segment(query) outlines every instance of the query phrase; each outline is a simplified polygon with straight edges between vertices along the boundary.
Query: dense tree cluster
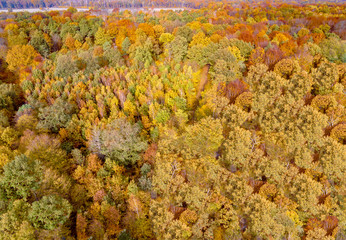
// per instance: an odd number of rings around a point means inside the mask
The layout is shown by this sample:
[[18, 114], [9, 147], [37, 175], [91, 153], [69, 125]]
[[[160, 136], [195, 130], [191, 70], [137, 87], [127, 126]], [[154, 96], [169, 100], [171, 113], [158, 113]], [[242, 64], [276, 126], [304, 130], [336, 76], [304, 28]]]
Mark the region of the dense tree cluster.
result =
[[[21, 8], [44, 7], [57, 7], [64, 6], [87, 7], [93, 7], [100, 8], [98, 7], [107, 8], [137, 8], [160, 7], [170, 8], [173, 7], [178, 7], [185, 8], [183, 7], [195, 8], [206, 7], [212, 0], [202, 0], [198, 1], [194, 0], [168, 0], [164, 1], [160, 0], [140, 0], [142, 1], [134, 0], [106, 0], [108, 1], [100, 0], [0, 0], [0, 7], [3, 8], [5, 7], [10, 8]], [[217, 3], [221, 0], [216, 0]]]
[[0, 13], [0, 239], [156, 239], [160, 240], [207, 239], [223, 240], [230, 239], [346, 239], [346, 220], [345, 216], [346, 134], [346, 53], [345, 4], [293, 4], [261, 2], [252, 4], [243, 3], [233, 4], [212, 3], [205, 8], [193, 10], [149, 12], [114, 11], [110, 14], [98, 16], [91, 12], [78, 12], [74, 7], [62, 12], [54, 11], [42, 13]]

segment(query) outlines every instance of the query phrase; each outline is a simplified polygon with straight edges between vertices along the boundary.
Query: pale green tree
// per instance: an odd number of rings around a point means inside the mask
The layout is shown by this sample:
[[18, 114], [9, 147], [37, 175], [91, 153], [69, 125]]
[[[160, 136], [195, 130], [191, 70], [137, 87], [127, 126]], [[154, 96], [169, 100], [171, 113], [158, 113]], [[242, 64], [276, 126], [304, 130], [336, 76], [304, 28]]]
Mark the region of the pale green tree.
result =
[[30, 222], [37, 228], [41, 228], [49, 230], [52, 230], [65, 223], [68, 219], [72, 211], [72, 207], [68, 201], [62, 197], [53, 195], [45, 196], [38, 201], [33, 202], [32, 207], [29, 212], [28, 215]]

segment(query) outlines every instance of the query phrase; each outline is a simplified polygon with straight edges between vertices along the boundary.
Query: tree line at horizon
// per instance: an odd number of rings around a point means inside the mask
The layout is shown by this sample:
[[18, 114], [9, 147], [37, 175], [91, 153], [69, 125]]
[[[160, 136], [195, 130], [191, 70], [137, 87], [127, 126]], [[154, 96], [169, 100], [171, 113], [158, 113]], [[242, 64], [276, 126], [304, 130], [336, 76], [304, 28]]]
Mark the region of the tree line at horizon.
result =
[[143, 0], [139, 1], [127, 0], [110, 0], [106, 1], [94, 0], [5, 0], [0, 0], [0, 8], [6, 9], [7, 8], [13, 8], [17, 9], [26, 8], [44, 8], [66, 6], [80, 7], [113, 8], [131, 8], [154, 7], [164, 7], [169, 8], [176, 7], [197, 8], [206, 7], [209, 3], [214, 2], [222, 2], [219, 0], [215, 1], [205, 0], [200, 1], [192, 0], [186, 0], [176, 1], [172, 0], [168, 1], [156, 0]]
[[345, 199], [346, 143], [346, 52], [345, 5], [311, 4], [273, 4], [263, 2], [257, 5], [242, 3], [240, 8], [231, 4], [215, 3], [197, 10], [148, 12], [115, 11], [108, 16], [96, 16], [89, 12], [79, 12], [72, 7], [65, 11], [4, 13], [0, 15], [0, 240], [61, 239], [177, 240], [278, 239], [332, 240], [346, 238]]
[[43, 8], [67, 6], [68, 7], [74, 7], [119, 8], [150, 8], [154, 7], [159, 8], [161, 7], [166, 8], [172, 8], [176, 7], [181, 8], [192, 8], [197, 9], [205, 7], [208, 7], [209, 4], [221, 3], [231, 4], [235, 6], [241, 7], [239, 3], [255, 5], [266, 3], [263, 5], [268, 5], [273, 4], [278, 5], [287, 3], [290, 4], [317, 4], [324, 2], [327, 4], [342, 4], [343, 0], [304, 0], [302, 1], [298, 0], [288, 1], [290, 0], [268, 1], [244, 0], [240, 1], [228, 0], [180, 0], [143, 0], [139, 1], [129, 0], [0, 0], [0, 8], [4, 9], [8, 8], [9, 9], [13, 8], [17, 9], [36, 8]]

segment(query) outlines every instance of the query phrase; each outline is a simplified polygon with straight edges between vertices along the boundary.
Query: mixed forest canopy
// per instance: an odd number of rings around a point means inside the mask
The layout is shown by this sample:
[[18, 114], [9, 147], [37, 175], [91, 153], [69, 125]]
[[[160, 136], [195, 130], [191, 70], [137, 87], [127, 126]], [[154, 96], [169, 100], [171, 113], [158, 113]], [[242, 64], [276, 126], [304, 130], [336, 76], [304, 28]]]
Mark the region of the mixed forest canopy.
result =
[[[79, 12], [72, 7], [65, 11], [1, 13], [0, 18], [0, 240], [63, 239], [175, 240], [238, 239], [283, 240], [329, 240], [346, 238], [345, 190], [346, 162], [346, 95], [346, 4], [305, 4], [274, 2], [241, 3], [237, 5], [215, 2], [207, 6], [203, 3], [196, 9], [173, 11], [115, 11], [106, 15], [96, 11]], [[163, 7], [166, 0], [157, 5]]]
[[[108, 8], [144, 8], [159, 7], [170, 8], [174, 7], [193, 8], [197, 8], [208, 7], [209, 4], [221, 3], [225, 3], [235, 5], [239, 5], [239, 3], [251, 4], [256, 4], [265, 2], [265, 4], [269, 4], [273, 1], [241, 0], [0, 0], [0, 8], [33, 8], [38, 7], [42, 8], [57, 7], [65, 6], [74, 7], [85, 7]], [[341, 3], [344, 1], [342, 0], [279, 0], [274, 3], [283, 3], [296, 4], [297, 2], [301, 4], [306, 4], [326, 2], [333, 3]]]

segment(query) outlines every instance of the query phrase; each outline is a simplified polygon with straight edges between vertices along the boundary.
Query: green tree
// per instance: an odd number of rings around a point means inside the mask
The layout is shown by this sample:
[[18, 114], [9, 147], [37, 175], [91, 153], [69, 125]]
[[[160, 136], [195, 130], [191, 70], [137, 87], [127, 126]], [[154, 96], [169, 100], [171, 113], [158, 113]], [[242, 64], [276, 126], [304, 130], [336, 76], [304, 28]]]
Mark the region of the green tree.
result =
[[210, 64], [214, 65], [216, 60], [220, 59], [217, 53], [218, 53], [219, 47], [218, 45], [214, 43], [210, 43], [209, 45], [205, 46], [201, 44], [193, 45], [195, 46], [190, 47], [187, 54], [187, 58], [197, 63], [202, 67], [206, 65], [206, 64]]
[[1, 112], [4, 114], [7, 113], [12, 113], [12, 111], [16, 110], [22, 103], [23, 99], [22, 98], [22, 93], [19, 86], [15, 84], [12, 84], [0, 83], [0, 111], [1, 109], [5, 110]]
[[121, 55], [121, 54], [118, 49], [110, 48], [104, 52], [104, 57], [108, 60], [109, 66], [115, 67], [120, 66], [122, 66], [124, 63], [124, 61]]
[[345, 62], [346, 60], [346, 43], [340, 39], [336, 37], [331, 37], [327, 39], [325, 39], [318, 45], [320, 46], [322, 55], [332, 62]]
[[38, 189], [42, 178], [42, 169], [41, 165], [38, 161], [34, 161], [29, 159], [24, 155], [16, 156], [14, 160], [6, 164], [3, 169], [3, 173], [0, 178], [0, 187], [2, 198], [7, 199], [17, 199], [21, 198], [26, 199], [32, 195], [34, 191]]
[[254, 48], [252, 44], [235, 38], [234, 38], [230, 40], [230, 44], [231, 48], [233, 46], [237, 47], [240, 51], [242, 58], [245, 59], [246, 62], [250, 56], [252, 51]]
[[39, 52], [42, 56], [47, 57], [50, 53], [50, 48], [44, 37], [42, 32], [38, 30], [37, 30], [30, 36], [31, 38], [29, 44], [33, 46], [37, 52]]
[[193, 37], [193, 31], [188, 26], [184, 26], [182, 27], [178, 27], [175, 32], [175, 36], [177, 37], [178, 36], [183, 37], [189, 42], [191, 42]]
[[28, 42], [28, 37], [24, 31], [21, 31], [18, 35], [11, 33], [9, 33], [8, 38], [8, 46], [11, 47], [15, 46], [16, 45], [26, 45]]
[[144, 141], [142, 141], [139, 135], [140, 128], [137, 124], [133, 125], [124, 119], [118, 119], [109, 124], [103, 129], [94, 128], [92, 132], [92, 136], [89, 142], [89, 149], [93, 152], [104, 156], [109, 158], [119, 164], [127, 166], [135, 164], [140, 158], [140, 153], [147, 148], [147, 143]]
[[170, 56], [172, 56], [175, 61], [178, 62], [182, 61], [185, 56], [186, 56], [188, 48], [188, 44], [187, 40], [183, 37], [179, 36], [176, 36], [173, 41], [171, 41], [168, 45], [168, 49]]
[[183, 137], [184, 148], [187, 148], [193, 151], [196, 155], [207, 156], [209, 155], [214, 156], [221, 145], [224, 139], [222, 134], [223, 128], [220, 120], [211, 118], [212, 117], [208, 117], [203, 119], [199, 122], [193, 125], [187, 126], [186, 131], [182, 137]]
[[38, 201], [33, 202], [32, 207], [28, 214], [28, 218], [35, 228], [41, 228], [49, 230], [55, 229], [59, 226], [64, 224], [68, 220], [72, 210], [72, 207], [68, 201], [62, 197], [53, 195], [45, 196]]
[[9, 122], [9, 118], [7, 112], [8, 111], [2, 110], [0, 112], [0, 127], [7, 127], [11, 124]]
[[14, 202], [10, 203], [8, 207], [8, 211], [1, 215], [0, 216], [0, 240], [35, 240], [35, 230], [28, 220], [28, 212], [30, 209], [31, 205], [23, 200], [15, 200]]
[[221, 82], [225, 82], [228, 83], [237, 79], [241, 77], [242, 73], [243, 63], [237, 59], [231, 51], [227, 48], [223, 49], [218, 50], [210, 56], [210, 61], [213, 65], [212, 70], [211, 68], [211, 73], [217, 83]]
[[81, 62], [82, 62], [85, 67], [84, 68], [84, 74], [87, 75], [94, 73], [94, 72], [100, 68], [100, 66], [96, 57], [94, 57], [92, 51], [88, 50], [90, 51], [86, 51], [79, 53], [79, 57]]
[[69, 77], [73, 77], [71, 76], [78, 71], [78, 68], [76, 63], [72, 58], [70, 55], [60, 55], [59, 57], [58, 55], [56, 62], [56, 66], [54, 74], [59, 77], [65, 78]]
[[128, 54], [129, 48], [130, 50], [131, 43], [130, 39], [127, 37], [123, 40], [122, 45], [122, 51], [126, 54]]
[[100, 45], [101, 46], [107, 42], [108, 42], [112, 39], [110, 37], [102, 27], [99, 27], [96, 33], [95, 34], [95, 43], [96, 45]]
[[235, 60], [227, 62], [223, 60], [217, 60], [213, 69], [215, 73], [214, 78], [216, 82], [223, 82], [228, 83], [237, 79], [241, 77], [241, 73], [240, 68], [238, 64]]
[[69, 24], [72, 22], [69, 21], [61, 25], [61, 27], [60, 34], [61, 38], [65, 40], [65, 38], [69, 33], [72, 36], [74, 36], [76, 33], [78, 26], [73, 24]]
[[152, 63], [154, 60], [154, 47], [153, 43], [150, 38], [147, 38], [144, 43], [138, 44], [133, 44], [129, 50], [130, 52], [130, 56], [134, 61], [135, 65], [140, 68], [147, 67], [149, 67]]
[[83, 38], [87, 36], [90, 30], [90, 28], [88, 22], [85, 18], [82, 18], [79, 23], [79, 33]]
[[51, 105], [40, 109], [40, 112], [38, 116], [39, 118], [39, 122], [37, 126], [39, 128], [47, 129], [53, 132], [58, 132], [60, 128], [66, 127], [71, 119], [72, 119], [72, 115], [75, 111], [75, 107], [69, 103], [59, 98]]

